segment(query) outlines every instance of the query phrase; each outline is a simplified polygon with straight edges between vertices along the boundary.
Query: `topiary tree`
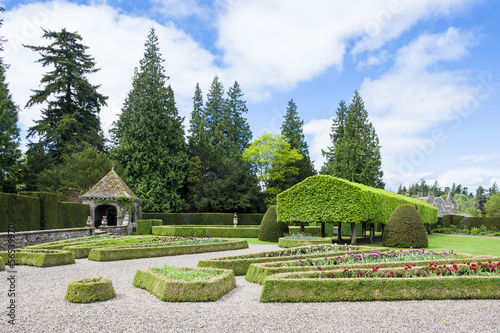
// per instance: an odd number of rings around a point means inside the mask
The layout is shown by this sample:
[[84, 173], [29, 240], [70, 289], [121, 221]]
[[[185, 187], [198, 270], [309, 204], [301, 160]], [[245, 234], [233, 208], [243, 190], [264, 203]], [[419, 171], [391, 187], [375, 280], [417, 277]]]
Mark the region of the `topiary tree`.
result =
[[261, 222], [259, 230], [258, 239], [262, 241], [278, 242], [279, 238], [284, 236], [284, 234], [289, 232], [288, 224], [277, 222], [276, 205], [273, 205], [268, 208]]
[[424, 248], [428, 246], [427, 234], [421, 217], [413, 205], [409, 204], [401, 204], [395, 209], [386, 225], [382, 240], [383, 245], [389, 247], [401, 247], [405, 248], [412, 247]]

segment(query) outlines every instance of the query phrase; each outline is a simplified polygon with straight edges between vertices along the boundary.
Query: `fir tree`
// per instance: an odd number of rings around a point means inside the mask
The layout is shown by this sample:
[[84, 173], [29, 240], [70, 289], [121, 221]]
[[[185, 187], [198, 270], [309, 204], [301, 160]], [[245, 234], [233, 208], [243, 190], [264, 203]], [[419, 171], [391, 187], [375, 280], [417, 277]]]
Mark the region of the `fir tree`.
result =
[[241, 98], [243, 98], [243, 94], [238, 83], [236, 81], [233, 86], [229, 90], [226, 105], [226, 114], [231, 130], [227, 132], [228, 142], [229, 140], [228, 155], [231, 156], [240, 156], [249, 145], [252, 137], [252, 133], [245, 117], [243, 115], [249, 112], [246, 106], [246, 101]]
[[163, 212], [180, 211], [184, 204], [181, 193], [187, 173], [188, 161], [187, 148], [184, 137], [183, 118], [179, 116], [175, 103], [174, 94], [170, 86], [166, 86], [166, 82], [169, 78], [165, 73], [156, 35], [152, 28], [145, 44], [145, 52], [139, 68], [135, 70], [132, 83], [133, 87], [125, 101], [121, 114], [113, 132], [114, 140], [118, 145], [112, 149], [112, 156], [125, 167], [127, 174], [126, 180], [134, 188], [137, 195], [143, 200], [141, 204], [145, 211], [156, 212]]
[[364, 103], [358, 92], [356, 92], [348, 108], [345, 108], [345, 103], [341, 102], [337, 111], [337, 116], [332, 127], [332, 131], [334, 131], [331, 135], [333, 146], [328, 148], [329, 152], [323, 152], [327, 159], [326, 165], [323, 167], [322, 172], [340, 178], [374, 187], [383, 188], [384, 186], [382, 179], [380, 147], [379, 141], [372, 124], [368, 120], [368, 114], [364, 107]]
[[26, 106], [31, 107], [37, 104], [47, 104], [42, 110], [42, 119], [35, 121], [36, 125], [29, 128], [29, 136], [39, 136], [41, 142], [48, 150], [51, 155], [59, 162], [65, 154], [69, 155], [84, 149], [86, 145], [96, 147], [100, 152], [104, 150], [104, 139], [101, 128], [99, 114], [101, 107], [106, 105], [107, 97], [102, 95], [97, 92], [99, 85], [91, 85], [88, 81], [86, 75], [99, 71], [93, 58], [86, 54], [87, 47], [79, 42], [83, 39], [77, 32], [69, 32], [64, 29], [59, 32], [44, 30], [43, 37], [54, 41], [48, 46], [24, 46], [41, 54], [41, 58], [37, 61], [44, 67], [54, 67], [54, 69], [43, 76], [40, 83], [45, 86], [39, 90], [34, 90]]

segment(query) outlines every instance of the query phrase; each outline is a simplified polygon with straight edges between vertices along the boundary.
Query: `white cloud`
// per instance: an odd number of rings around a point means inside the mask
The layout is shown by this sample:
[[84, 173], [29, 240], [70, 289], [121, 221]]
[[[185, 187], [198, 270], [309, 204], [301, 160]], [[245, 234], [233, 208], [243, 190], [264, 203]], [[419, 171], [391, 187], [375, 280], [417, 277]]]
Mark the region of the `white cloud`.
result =
[[311, 157], [314, 162], [316, 170], [320, 170], [323, 165], [325, 160], [322, 154], [322, 150], [328, 151], [327, 147], [331, 146], [330, 133], [333, 119], [332, 118], [328, 119], [314, 119], [303, 125], [303, 131], [309, 144], [309, 152]]
[[491, 154], [477, 154], [473, 155], [459, 156], [457, 160], [460, 162], [468, 164], [472, 164], [484, 162], [489, 161], [493, 161], [497, 159], [498, 159], [499, 155], [495, 153]]
[[468, 187], [469, 192], [473, 192], [474, 193], [478, 186], [483, 186], [484, 188], [488, 188], [495, 182], [500, 185], [500, 165], [492, 168], [478, 167], [458, 168], [445, 171], [437, 174], [437, 178], [441, 184], [461, 184]]

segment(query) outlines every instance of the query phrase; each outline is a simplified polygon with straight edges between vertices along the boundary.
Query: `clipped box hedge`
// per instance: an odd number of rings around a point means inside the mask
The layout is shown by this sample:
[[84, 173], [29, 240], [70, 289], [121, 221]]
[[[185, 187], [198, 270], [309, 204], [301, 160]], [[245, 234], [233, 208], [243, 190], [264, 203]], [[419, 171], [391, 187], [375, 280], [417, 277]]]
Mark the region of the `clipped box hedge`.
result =
[[163, 301], [176, 302], [184, 302], [215, 301], [235, 287], [236, 283], [235, 277], [232, 270], [195, 268], [189, 267], [179, 267], [179, 269], [192, 270], [201, 270], [213, 272], [218, 272], [217, 276], [206, 280], [196, 281], [191, 281], [173, 280], [158, 272], [158, 269], [153, 268], [145, 269], [140, 269], [137, 271], [133, 281], [133, 285], [140, 288], [145, 289], [152, 293]]
[[326, 274], [336, 273], [341, 275], [343, 271], [303, 272], [298, 272], [278, 274], [267, 277], [263, 286], [260, 298], [260, 302], [322, 302], [345, 301], [373, 301], [447, 299], [495, 299], [500, 298], [500, 276], [457, 276], [419, 277], [409, 278], [405, 277], [375, 278], [327, 278]]
[[[2, 271], [6, 270], [3, 257], [0, 256], [0, 271]], [[8, 262], [7, 259], [5, 262]]]
[[354, 251], [360, 249], [357, 247], [351, 247], [339, 245], [325, 245], [321, 246], [308, 246], [282, 250], [253, 253], [236, 256], [229, 256], [203, 259], [198, 262], [198, 267], [232, 269], [235, 275], [245, 275], [252, 263], [284, 261], [304, 258], [313, 258], [324, 257], [328, 253], [322, 253], [316, 254], [309, 252], [318, 249], [324, 249], [330, 253], [342, 253], [348, 249], [350, 249]]
[[258, 238], [259, 228], [256, 226], [235, 227], [213, 226], [184, 226], [180, 225], [172, 226], [152, 226], [152, 234], [159, 236], [170, 236], [193, 237], [202, 237], [207, 236], [231, 238]]
[[409, 203], [415, 206], [424, 223], [432, 224], [437, 222], [437, 209], [428, 203], [421, 200], [410, 198], [387, 191], [355, 183], [342, 179], [324, 175], [310, 177], [279, 194], [277, 198], [277, 216], [278, 222], [291, 223], [310, 223], [314, 222], [337, 223], [379, 223], [386, 224], [395, 208], [403, 203]]
[[67, 289], [65, 297], [68, 301], [75, 303], [86, 303], [100, 301], [104, 301], [115, 297], [115, 291], [113, 287], [111, 279], [99, 277], [97, 278], [88, 278], [77, 280], [73, 280], [68, 283]]
[[314, 245], [331, 244], [333, 243], [332, 238], [320, 238], [312, 240], [292, 239], [281, 237], [278, 241], [278, 247], [285, 248], [289, 248], [305, 246]]
[[109, 261], [157, 257], [178, 255], [220, 251], [233, 250], [237, 249], [248, 248], [248, 243], [244, 240], [237, 240], [219, 240], [221, 242], [204, 244], [184, 245], [166, 245], [162, 246], [154, 245], [132, 246], [121, 246], [98, 248], [93, 248], [88, 255], [88, 260], [99, 261]]
[[121, 236], [103, 235], [99, 235], [97, 236], [92, 236], [75, 238], [62, 240], [51, 242], [32, 245], [25, 247], [25, 249], [44, 249], [51, 250], [51, 249], [58, 250], [62, 250], [65, 246], [82, 245], [89, 243], [100, 241], [116, 239], [121, 239]]
[[456, 215], [444, 215], [443, 218], [443, 227], [447, 228], [451, 225], [454, 225], [461, 229], [466, 229], [461, 226], [467, 225], [467, 229], [476, 228], [480, 228], [483, 224], [489, 230], [500, 231], [500, 218], [486, 217], [467, 217]]
[[162, 224], [162, 220], [160, 219], [143, 219], [141, 220], [137, 220], [136, 234], [139, 235], [148, 235], [152, 234], [152, 226], [161, 226]]
[[[31, 249], [16, 249], [15, 254], [15, 265], [27, 265], [39, 267], [48, 267], [61, 265], [72, 264], [76, 262], [71, 252], [67, 251], [57, 250]], [[6, 251], [0, 252], [0, 257], [7, 263], [10, 254]]]
[[[162, 219], [162, 225], [233, 225], [233, 213], [146, 213], [142, 212], [142, 219]], [[238, 214], [238, 225], [259, 225], [264, 215], [265, 214]]]

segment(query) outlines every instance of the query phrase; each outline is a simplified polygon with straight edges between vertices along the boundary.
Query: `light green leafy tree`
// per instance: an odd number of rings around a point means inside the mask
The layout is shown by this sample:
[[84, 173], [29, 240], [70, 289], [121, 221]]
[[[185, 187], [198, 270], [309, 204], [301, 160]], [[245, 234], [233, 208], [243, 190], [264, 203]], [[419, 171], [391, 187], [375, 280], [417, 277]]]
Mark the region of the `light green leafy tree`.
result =
[[487, 201], [484, 205], [484, 209], [487, 217], [493, 217], [500, 218], [500, 194], [497, 193], [497, 194], [490, 196]]
[[269, 205], [275, 203], [276, 197], [283, 189], [271, 186], [272, 182], [286, 179], [289, 176], [297, 175], [299, 170], [292, 162], [300, 160], [304, 157], [298, 150], [291, 148], [284, 135], [278, 134], [265, 133], [255, 140], [243, 153], [243, 160], [250, 162], [254, 167], [258, 178], [261, 183], [261, 187], [266, 193], [266, 201]]

